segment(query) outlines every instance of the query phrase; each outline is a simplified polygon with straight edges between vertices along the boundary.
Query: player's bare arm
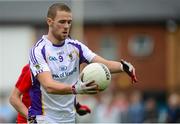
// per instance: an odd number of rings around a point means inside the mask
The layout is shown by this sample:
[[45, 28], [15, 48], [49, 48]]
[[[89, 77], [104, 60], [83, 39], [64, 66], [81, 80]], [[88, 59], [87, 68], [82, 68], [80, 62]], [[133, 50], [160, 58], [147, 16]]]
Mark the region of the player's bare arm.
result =
[[126, 60], [121, 60], [120, 62], [108, 60], [103, 58], [103, 57], [97, 55], [93, 58], [92, 62], [97, 62], [105, 64], [109, 69], [111, 73], [119, 73], [124, 71], [125, 72], [131, 77], [132, 81], [132, 83], [137, 82], [136, 74], [135, 73], [135, 69], [132, 64], [125, 61]]
[[28, 110], [26, 106], [23, 104], [21, 99], [22, 93], [15, 87], [12, 92], [9, 99], [11, 105], [22, 115], [27, 118], [28, 114]]
[[81, 85], [79, 85], [83, 83], [79, 82], [77, 84], [76, 82], [72, 85], [68, 85], [68, 84], [56, 81], [52, 78], [51, 73], [47, 71], [44, 72], [40, 73], [37, 76], [37, 78], [42, 85], [45, 89], [47, 93], [54, 94], [62, 94], [60, 95], [69, 94], [94, 94], [98, 92], [98, 88], [96, 84], [92, 81], [86, 82], [82, 82], [85, 84]]
[[109, 69], [111, 73], [118, 73], [123, 72], [122, 65], [120, 62], [112, 61], [105, 59], [102, 57], [97, 55], [93, 58], [92, 62], [96, 62], [105, 64]]

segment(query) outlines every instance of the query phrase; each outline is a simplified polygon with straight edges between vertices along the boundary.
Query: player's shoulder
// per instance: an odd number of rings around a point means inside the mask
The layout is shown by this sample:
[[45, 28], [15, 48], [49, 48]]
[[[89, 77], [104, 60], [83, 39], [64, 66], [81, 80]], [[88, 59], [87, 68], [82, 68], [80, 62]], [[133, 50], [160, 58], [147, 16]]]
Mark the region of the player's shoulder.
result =
[[36, 53], [33, 51], [41, 51], [45, 45], [46, 43], [44, 39], [42, 38], [36, 42], [31, 48], [32, 49], [30, 49], [32, 54]]
[[40, 39], [35, 43], [33, 47], [40, 48], [45, 45], [45, 40], [42, 38]]
[[80, 42], [76, 39], [74, 39], [70, 37], [68, 37], [67, 39], [66, 37], [66, 42], [69, 43], [73, 42], [71, 43], [76, 43]]
[[71, 38], [72, 37], [70, 37], [66, 39], [66, 43], [69, 44], [73, 44], [76, 45], [74, 44], [78, 45], [82, 45], [82, 41], [81, 43], [79, 40]]

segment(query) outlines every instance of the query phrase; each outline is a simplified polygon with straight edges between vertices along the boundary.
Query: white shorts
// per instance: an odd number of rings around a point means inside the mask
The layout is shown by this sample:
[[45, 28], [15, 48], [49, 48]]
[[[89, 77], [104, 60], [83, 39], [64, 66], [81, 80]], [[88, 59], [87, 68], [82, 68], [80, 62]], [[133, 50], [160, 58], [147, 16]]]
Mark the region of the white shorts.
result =
[[[68, 123], [66, 122], [54, 122], [54, 120], [50, 119], [46, 116], [42, 115], [36, 115], [36, 117], [34, 121], [35, 122], [37, 122], [37, 124], [53, 124], [51, 123], [55, 124], [64, 123]], [[72, 122], [67, 122], [70, 123], [74, 124], [76, 122], [74, 121]], [[33, 124], [29, 122], [28, 122], [28, 124]]]

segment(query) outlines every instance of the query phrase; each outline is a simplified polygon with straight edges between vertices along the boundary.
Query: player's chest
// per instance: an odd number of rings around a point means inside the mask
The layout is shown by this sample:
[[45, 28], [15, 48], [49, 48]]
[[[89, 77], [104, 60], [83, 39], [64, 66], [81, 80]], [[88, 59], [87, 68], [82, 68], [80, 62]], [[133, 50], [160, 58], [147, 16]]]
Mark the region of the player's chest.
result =
[[62, 63], [71, 64], [77, 62], [75, 61], [79, 61], [79, 51], [75, 49], [60, 49], [58, 50], [50, 50], [46, 52], [46, 60], [48, 64], [53, 64], [57, 63], [55, 64], [59, 64], [61, 65]]

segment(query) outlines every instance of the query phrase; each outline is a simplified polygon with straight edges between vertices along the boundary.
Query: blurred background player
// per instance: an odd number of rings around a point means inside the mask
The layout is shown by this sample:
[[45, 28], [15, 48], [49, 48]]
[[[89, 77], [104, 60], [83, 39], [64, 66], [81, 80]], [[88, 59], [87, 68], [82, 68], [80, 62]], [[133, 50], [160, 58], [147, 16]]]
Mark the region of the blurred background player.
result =
[[31, 87], [31, 82], [30, 69], [28, 64], [24, 66], [20, 75], [13, 90], [12, 91], [11, 95], [9, 100], [10, 100], [11, 105], [16, 109], [18, 113], [16, 122], [19, 123], [25, 123], [27, 122], [28, 112], [28, 108], [31, 104], [30, 96], [29, 95], [29, 91]]
[[[29, 94], [30, 89], [32, 85], [30, 71], [29, 64], [28, 64], [24, 66], [16, 84], [13, 90], [12, 91], [11, 95], [9, 100], [10, 100], [11, 105], [15, 108], [18, 113], [16, 122], [19, 123], [27, 123], [28, 111], [28, 109], [31, 104], [31, 102]], [[81, 116], [85, 115], [86, 114], [91, 112], [91, 111], [88, 106], [84, 105], [81, 105], [78, 101], [77, 103], [75, 99], [75, 108], [77, 113]]]

